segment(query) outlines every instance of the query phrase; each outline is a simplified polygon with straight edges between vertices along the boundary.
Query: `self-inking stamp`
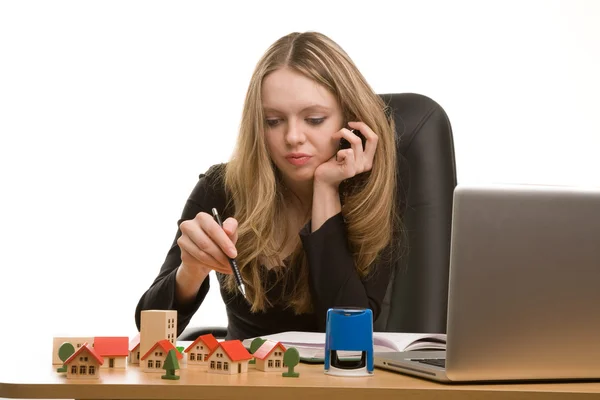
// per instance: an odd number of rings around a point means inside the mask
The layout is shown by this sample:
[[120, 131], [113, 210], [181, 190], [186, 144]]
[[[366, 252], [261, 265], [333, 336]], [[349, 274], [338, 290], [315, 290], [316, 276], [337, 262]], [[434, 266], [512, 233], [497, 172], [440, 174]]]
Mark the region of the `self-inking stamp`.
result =
[[[330, 375], [345, 376], [369, 376], [373, 374], [374, 363], [373, 358], [373, 324], [372, 313], [371, 309], [353, 308], [332, 308], [327, 311], [324, 365], [325, 373]], [[362, 352], [359, 360], [353, 359], [340, 359], [338, 351]]]

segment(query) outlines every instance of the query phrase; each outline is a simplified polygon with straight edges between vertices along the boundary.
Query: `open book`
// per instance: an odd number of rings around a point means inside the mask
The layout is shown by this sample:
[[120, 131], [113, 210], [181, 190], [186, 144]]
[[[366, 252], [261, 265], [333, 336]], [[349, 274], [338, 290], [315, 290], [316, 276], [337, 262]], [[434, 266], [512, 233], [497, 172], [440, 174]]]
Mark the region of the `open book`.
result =
[[[446, 334], [401, 333], [395, 332], [373, 332], [374, 352], [387, 352], [421, 350], [446, 350]], [[281, 342], [286, 347], [294, 347], [298, 350], [301, 360], [308, 361], [318, 361], [324, 359], [325, 337], [325, 333], [305, 332], [290, 331], [276, 334], [260, 336], [262, 338]], [[354, 351], [340, 351], [339, 354], [340, 358], [359, 357], [362, 353]], [[243, 345], [249, 349], [253, 338], [243, 340]]]

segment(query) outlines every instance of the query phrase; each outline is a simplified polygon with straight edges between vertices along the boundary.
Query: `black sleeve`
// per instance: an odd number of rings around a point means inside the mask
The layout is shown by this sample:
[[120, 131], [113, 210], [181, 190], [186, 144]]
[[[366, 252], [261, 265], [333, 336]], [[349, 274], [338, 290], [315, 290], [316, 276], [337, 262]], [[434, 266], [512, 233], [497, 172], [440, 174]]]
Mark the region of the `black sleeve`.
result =
[[[153, 309], [164, 310], [177, 310], [177, 319], [178, 323], [177, 332], [178, 336], [186, 328], [190, 320], [203, 301], [209, 289], [209, 280], [208, 275], [202, 284], [194, 301], [188, 305], [182, 306], [176, 301], [175, 290], [175, 278], [177, 270], [181, 262], [181, 252], [176, 240], [182, 235], [179, 228], [158, 275], [148, 290], [143, 294], [138, 303], [135, 312], [135, 320], [138, 331], [140, 327], [141, 311]], [[201, 174], [197, 183], [186, 203], [178, 223], [178, 227], [183, 221], [192, 219], [201, 211], [209, 213], [212, 207], [216, 207], [221, 210], [225, 207], [224, 191], [217, 178], [221, 165], [210, 167], [206, 174]]]
[[309, 276], [309, 283], [315, 312], [317, 316], [317, 326], [320, 331], [325, 331], [327, 309], [338, 307], [358, 307], [372, 309], [374, 322], [380, 314], [381, 306], [390, 278], [392, 267], [391, 263], [378, 261], [372, 266], [368, 275], [363, 280], [356, 270], [354, 261], [348, 245], [346, 226], [341, 212], [328, 219], [317, 231], [311, 233], [310, 221], [300, 232], [301, 240], [308, 260]]

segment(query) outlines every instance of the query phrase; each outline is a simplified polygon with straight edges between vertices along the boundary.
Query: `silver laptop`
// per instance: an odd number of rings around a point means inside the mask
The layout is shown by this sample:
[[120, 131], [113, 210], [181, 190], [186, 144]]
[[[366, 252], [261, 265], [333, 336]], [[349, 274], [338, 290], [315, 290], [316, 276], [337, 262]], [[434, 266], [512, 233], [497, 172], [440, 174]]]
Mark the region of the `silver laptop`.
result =
[[444, 382], [549, 380], [583, 380], [600, 378], [600, 188], [527, 185], [459, 185], [454, 193], [447, 328], [447, 347], [445, 352], [375, 353], [374, 360], [377, 367]]

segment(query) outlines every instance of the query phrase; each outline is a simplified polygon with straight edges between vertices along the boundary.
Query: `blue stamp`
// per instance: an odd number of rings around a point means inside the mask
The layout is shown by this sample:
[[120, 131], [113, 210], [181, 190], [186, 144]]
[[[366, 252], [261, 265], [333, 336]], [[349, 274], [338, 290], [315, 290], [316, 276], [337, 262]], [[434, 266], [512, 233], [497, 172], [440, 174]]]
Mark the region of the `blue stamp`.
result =
[[[374, 365], [373, 360], [373, 321], [371, 309], [355, 308], [332, 308], [327, 311], [324, 363], [325, 374], [344, 376], [369, 376], [373, 374]], [[346, 353], [347, 356], [339, 355], [338, 352]]]

